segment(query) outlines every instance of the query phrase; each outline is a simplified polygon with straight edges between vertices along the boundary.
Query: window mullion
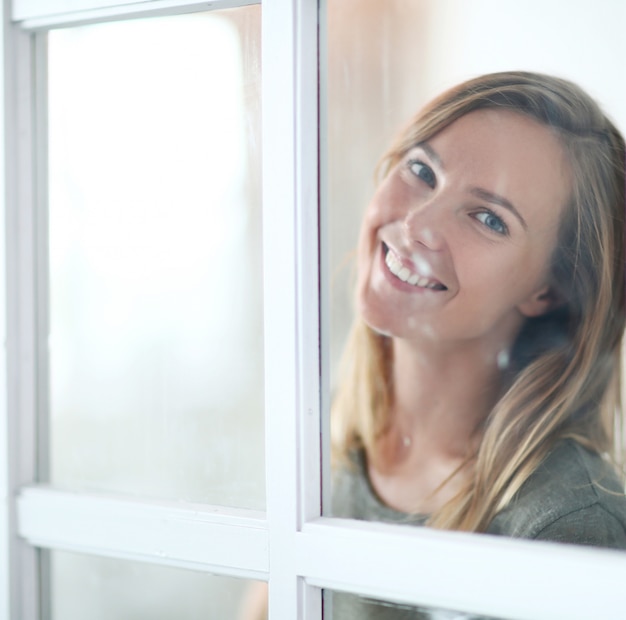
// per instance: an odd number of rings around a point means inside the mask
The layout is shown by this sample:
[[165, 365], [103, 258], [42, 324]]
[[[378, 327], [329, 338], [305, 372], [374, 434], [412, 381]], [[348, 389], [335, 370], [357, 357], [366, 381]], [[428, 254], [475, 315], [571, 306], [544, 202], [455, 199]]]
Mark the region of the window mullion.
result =
[[14, 21], [20, 21], [23, 28], [31, 30], [65, 27], [122, 19], [127, 19], [212, 10], [218, 10], [258, 4], [261, 0], [214, 0], [210, 2], [199, 0], [149, 0], [130, 2], [122, 2], [118, 0], [14, 0], [12, 17]]
[[[456, 532], [446, 532], [425, 528], [335, 519], [320, 519], [306, 524], [296, 538], [298, 572], [307, 575], [309, 583], [318, 587], [359, 593], [368, 597], [439, 608], [445, 608], [500, 618], [524, 618], [528, 620], [584, 620], [591, 617], [619, 618], [626, 603], [624, 588], [615, 587], [626, 574], [626, 557], [620, 552], [584, 547]], [[592, 578], [593, 597], [589, 595]]]
[[34, 620], [40, 616], [38, 551], [18, 538], [15, 505], [16, 490], [22, 485], [36, 480], [37, 394], [36, 240], [35, 221], [36, 181], [34, 143], [34, 37], [9, 22], [9, 3], [3, 3], [3, 73], [4, 105], [3, 124], [4, 164], [2, 168], [4, 179], [5, 242], [6, 278], [2, 291], [3, 326], [6, 331], [6, 359], [1, 362], [3, 383], [6, 377], [6, 400], [2, 404], [2, 455], [3, 541], [9, 551], [3, 557], [3, 588], [7, 589], [7, 596], [0, 597], [5, 606], [2, 617]]
[[266, 579], [268, 570], [266, 514], [256, 511], [188, 503], [137, 499], [118, 495], [68, 492], [42, 486], [22, 488], [18, 497], [19, 534], [32, 545], [48, 549], [58, 549], [212, 572], [219, 574], [254, 579]]
[[295, 90], [294, 71], [295, 31], [295, 2], [291, 0], [281, 3], [269, 0], [263, 4], [262, 21], [262, 42], [263, 186], [264, 312], [267, 507], [270, 551], [269, 607], [271, 620], [292, 619], [298, 617], [298, 594], [293, 543], [298, 524], [297, 505], [297, 439], [298, 391], [296, 299], [296, 224], [294, 203], [296, 199], [295, 158]]
[[320, 617], [319, 593], [308, 587], [296, 572], [294, 538], [304, 520], [320, 514], [320, 467], [318, 286], [317, 127], [317, 4], [306, 0], [267, 0], [263, 5], [263, 161], [265, 324], [267, 498], [270, 545], [270, 616], [273, 620]]

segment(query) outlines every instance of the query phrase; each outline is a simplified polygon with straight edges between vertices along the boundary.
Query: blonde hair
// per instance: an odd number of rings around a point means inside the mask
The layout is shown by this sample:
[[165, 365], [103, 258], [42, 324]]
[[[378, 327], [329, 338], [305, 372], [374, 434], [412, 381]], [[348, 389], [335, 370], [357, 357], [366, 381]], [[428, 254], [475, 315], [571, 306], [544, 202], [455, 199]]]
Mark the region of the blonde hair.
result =
[[[464, 488], [429, 519], [430, 525], [441, 528], [483, 532], [496, 514], [505, 507], [558, 440], [569, 438], [602, 455], [621, 460], [621, 432], [616, 432], [616, 425], [621, 418], [620, 379], [621, 340], [624, 327], [624, 190], [624, 139], [591, 98], [575, 84], [559, 78], [527, 72], [509, 72], [484, 75], [445, 92], [420, 112], [409, 124], [382, 159], [379, 171], [385, 176], [411, 148], [435, 135], [455, 120], [473, 110], [493, 108], [517, 111], [549, 127], [559, 138], [571, 166], [573, 185], [551, 264], [551, 285], [564, 304], [544, 316], [527, 319], [511, 351], [511, 367], [505, 379], [507, 389], [483, 423], [481, 443], [475, 453], [467, 456], [470, 475]], [[357, 448], [375, 456], [377, 441], [387, 428], [394, 394], [390, 373], [392, 351], [389, 337], [377, 334], [357, 318], [344, 354], [342, 378], [333, 404], [332, 427], [334, 457], [341, 459]]]

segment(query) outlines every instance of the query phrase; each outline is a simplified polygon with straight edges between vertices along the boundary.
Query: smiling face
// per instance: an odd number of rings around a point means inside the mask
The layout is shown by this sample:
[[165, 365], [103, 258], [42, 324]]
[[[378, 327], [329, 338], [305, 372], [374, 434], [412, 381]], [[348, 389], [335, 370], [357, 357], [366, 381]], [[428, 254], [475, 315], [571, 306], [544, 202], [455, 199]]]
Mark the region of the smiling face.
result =
[[510, 346], [526, 317], [541, 315], [555, 304], [549, 289], [549, 262], [557, 240], [560, 219], [570, 191], [569, 171], [565, 155], [557, 138], [546, 126], [513, 111], [491, 109], [474, 111], [458, 119], [429, 140], [411, 149], [389, 173], [374, 195], [365, 215], [358, 247], [358, 303], [363, 319], [374, 329], [398, 338], [445, 343], [492, 342], [496, 347]]

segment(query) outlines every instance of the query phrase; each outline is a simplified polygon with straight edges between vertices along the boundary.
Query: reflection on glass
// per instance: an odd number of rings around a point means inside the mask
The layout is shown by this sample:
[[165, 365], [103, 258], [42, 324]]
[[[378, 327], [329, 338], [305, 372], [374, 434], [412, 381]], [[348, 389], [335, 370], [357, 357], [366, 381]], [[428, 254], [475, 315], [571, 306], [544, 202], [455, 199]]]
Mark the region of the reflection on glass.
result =
[[49, 33], [49, 229], [50, 267], [51, 481], [64, 486], [135, 493], [259, 509], [264, 507], [263, 375], [260, 174], [260, 7], [248, 7], [235, 10], [88, 26]]
[[211, 575], [206, 573], [121, 560], [54, 551], [50, 553], [51, 559], [51, 578], [52, 620], [123, 620], [128, 619], [175, 620], [237, 620], [243, 611], [248, 590], [256, 583], [233, 578]]
[[[614, 81], [618, 54], [605, 70], [610, 84], [599, 98], [597, 75], [561, 56], [545, 52], [564, 42], [552, 39], [562, 17], [556, 3], [541, 4], [554, 29], [539, 30], [546, 56], [563, 64], [541, 66], [541, 57], [528, 56], [526, 36], [517, 39], [506, 26], [511, 16], [490, 2], [408, 2], [369, 4], [356, 14], [343, 2], [328, 2], [328, 176], [331, 265], [340, 266], [347, 244], [356, 247], [356, 313], [344, 301], [355, 287], [331, 272], [334, 302], [331, 359], [343, 352], [343, 367], [334, 374], [332, 418], [334, 468], [332, 513], [336, 516], [428, 525], [442, 528], [626, 549], [626, 503], [622, 483], [610, 458], [620, 459], [622, 438], [613, 435], [621, 420], [619, 358], [624, 322], [624, 141], [597, 102], [613, 104], [607, 110], [622, 114], [626, 91]], [[502, 41], [494, 58], [494, 42], [479, 35], [487, 23]], [[587, 9], [573, 4], [581, 19], [580, 40], [588, 34]], [[376, 183], [369, 189], [366, 182], [380, 157]], [[455, 55], [455, 39], [474, 42]]]
[[325, 620], [459, 620], [498, 620], [494, 617], [474, 614], [446, 609], [438, 609], [421, 606], [415, 606], [384, 600], [380, 600], [345, 592], [324, 590], [323, 596], [324, 606], [324, 616]]

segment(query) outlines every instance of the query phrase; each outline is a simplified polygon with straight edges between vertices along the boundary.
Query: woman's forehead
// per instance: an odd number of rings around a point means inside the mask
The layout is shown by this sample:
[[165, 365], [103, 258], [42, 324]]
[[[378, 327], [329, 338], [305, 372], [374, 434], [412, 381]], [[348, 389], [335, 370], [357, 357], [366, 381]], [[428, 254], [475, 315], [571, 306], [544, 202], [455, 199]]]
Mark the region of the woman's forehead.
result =
[[565, 202], [570, 193], [571, 183], [567, 155], [558, 134], [548, 126], [524, 114], [508, 110], [483, 109], [473, 111], [457, 119], [426, 141], [429, 150], [433, 152], [442, 170], [451, 172], [453, 168], [458, 175], [477, 175], [485, 182], [491, 182], [509, 185], [512, 191], [521, 191], [527, 188], [532, 195], [539, 191], [549, 194], [553, 199], [560, 198], [559, 202]]

